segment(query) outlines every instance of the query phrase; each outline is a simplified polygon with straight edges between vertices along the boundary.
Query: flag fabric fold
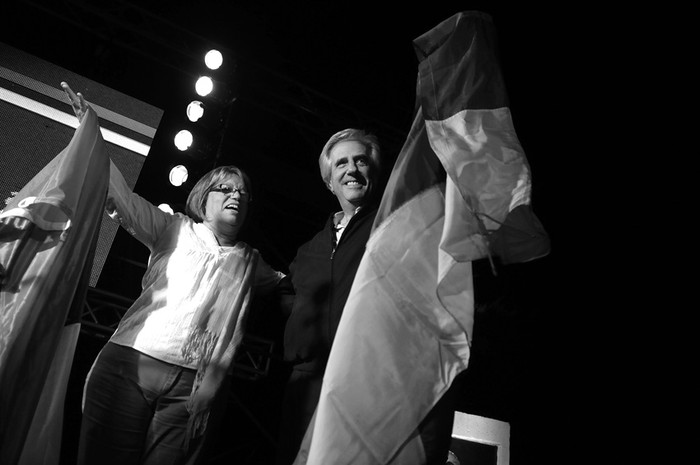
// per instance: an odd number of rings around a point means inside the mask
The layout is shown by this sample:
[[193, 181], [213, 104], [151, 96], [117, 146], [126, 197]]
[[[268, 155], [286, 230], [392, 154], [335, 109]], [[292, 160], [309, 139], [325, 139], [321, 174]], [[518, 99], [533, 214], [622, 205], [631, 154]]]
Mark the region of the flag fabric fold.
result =
[[363, 259], [359, 267], [330, 354], [318, 407], [301, 447], [295, 464], [421, 464], [425, 461], [417, 426], [468, 364], [473, 330], [474, 301], [472, 261], [496, 254], [506, 263], [535, 259], [549, 252], [549, 239], [530, 208], [530, 170], [514, 130], [498, 59], [495, 28], [489, 15], [479, 12], [464, 12], [452, 16], [413, 42], [418, 56], [417, 109], [413, 125], [390, 176]]
[[31, 427], [31, 422], [61, 424], [45, 417], [37, 409], [37, 404], [52, 406], [47, 412], [57, 412], [55, 396], [41, 392], [45, 388], [60, 391], [64, 386], [45, 386], [50, 371], [52, 379], [67, 382], [66, 373], [51, 372], [52, 364], [65, 371], [70, 369], [75, 346], [75, 326], [64, 330], [68, 315], [84, 297], [87, 290], [85, 273], [89, 274], [109, 181], [109, 161], [94, 110], [90, 109], [83, 118], [68, 146], [24, 186], [0, 214], [0, 463], [17, 463]]

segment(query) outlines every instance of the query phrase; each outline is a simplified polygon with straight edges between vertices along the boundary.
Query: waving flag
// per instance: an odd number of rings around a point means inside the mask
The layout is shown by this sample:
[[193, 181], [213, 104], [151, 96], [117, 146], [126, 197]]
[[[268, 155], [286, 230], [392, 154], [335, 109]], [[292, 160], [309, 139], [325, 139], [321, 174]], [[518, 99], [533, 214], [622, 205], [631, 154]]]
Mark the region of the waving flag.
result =
[[530, 206], [530, 169], [514, 130], [497, 55], [495, 28], [489, 16], [478, 11], [456, 14], [414, 41], [419, 60], [416, 115], [409, 135], [392, 172], [367, 247], [344, 310], [326, 370], [319, 404], [295, 464], [421, 464], [425, 460], [417, 426], [469, 362], [473, 325], [474, 303], [471, 261], [495, 254], [502, 263], [523, 262], [548, 254], [549, 239]]
[[[90, 108], [67, 147], [59, 154], [14, 197], [0, 214], [0, 463], [17, 464], [30, 432], [43, 440], [30, 443], [23, 460], [27, 463], [51, 463], [37, 458], [38, 451], [57, 464], [60, 456], [60, 434], [63, 397], [77, 338], [77, 326], [65, 327], [67, 316], [84, 298], [109, 181], [109, 159], [103, 152], [104, 146], [96, 114]], [[50, 451], [44, 450], [48, 444], [55, 448]]]

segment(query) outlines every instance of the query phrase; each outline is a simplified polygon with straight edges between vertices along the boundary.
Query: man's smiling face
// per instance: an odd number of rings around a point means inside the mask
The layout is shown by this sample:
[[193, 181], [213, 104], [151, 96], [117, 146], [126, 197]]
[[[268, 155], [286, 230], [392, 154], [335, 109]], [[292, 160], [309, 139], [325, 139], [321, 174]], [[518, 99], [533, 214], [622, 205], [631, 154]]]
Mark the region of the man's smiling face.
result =
[[354, 209], [364, 204], [368, 198], [373, 186], [374, 170], [366, 146], [358, 141], [349, 140], [337, 143], [330, 152], [331, 171], [330, 182], [330, 189], [336, 196], [344, 211], [350, 204]]

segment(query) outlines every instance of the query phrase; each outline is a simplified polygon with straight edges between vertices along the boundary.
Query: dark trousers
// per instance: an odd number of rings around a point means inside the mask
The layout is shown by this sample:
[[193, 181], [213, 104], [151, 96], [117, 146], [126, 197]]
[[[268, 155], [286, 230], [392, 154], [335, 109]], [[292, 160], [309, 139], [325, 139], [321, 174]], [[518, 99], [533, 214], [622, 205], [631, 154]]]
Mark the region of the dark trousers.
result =
[[436, 405], [431, 409], [419, 426], [419, 431], [426, 455], [426, 465], [445, 465], [448, 455], [451, 439], [454, 420], [454, 389], [450, 388], [440, 399]]
[[86, 380], [78, 457], [78, 464], [91, 465], [126, 465], [177, 464], [194, 463], [199, 451], [201, 440], [191, 441], [186, 447], [186, 430], [189, 417], [186, 407], [191, 391], [196, 371], [163, 362], [126, 347], [107, 343], [98, 356]]
[[[291, 374], [285, 390], [280, 425], [279, 439], [276, 465], [291, 465], [297, 454], [307, 428], [312, 418], [320, 396], [323, 378], [322, 374], [315, 372], [294, 369]], [[425, 465], [445, 465], [450, 445], [454, 418], [454, 389], [449, 389], [429, 412], [419, 426], [419, 432], [424, 448], [426, 456]]]
[[276, 459], [276, 465], [291, 465], [297, 454], [307, 428], [313, 416], [319, 399], [322, 386], [323, 374], [315, 371], [309, 371], [294, 368], [286, 384], [283, 400], [278, 438], [278, 443]]

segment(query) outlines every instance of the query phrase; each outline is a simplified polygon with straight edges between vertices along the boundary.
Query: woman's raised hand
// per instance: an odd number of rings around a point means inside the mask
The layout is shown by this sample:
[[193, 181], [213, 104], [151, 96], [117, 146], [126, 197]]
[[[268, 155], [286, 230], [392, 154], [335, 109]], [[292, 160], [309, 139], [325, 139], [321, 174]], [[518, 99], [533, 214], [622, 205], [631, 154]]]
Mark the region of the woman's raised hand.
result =
[[61, 86], [68, 96], [70, 102], [74, 112], [80, 122], [88, 111], [88, 105], [82, 94], [79, 91], [76, 95], [66, 82], [61, 82]]

